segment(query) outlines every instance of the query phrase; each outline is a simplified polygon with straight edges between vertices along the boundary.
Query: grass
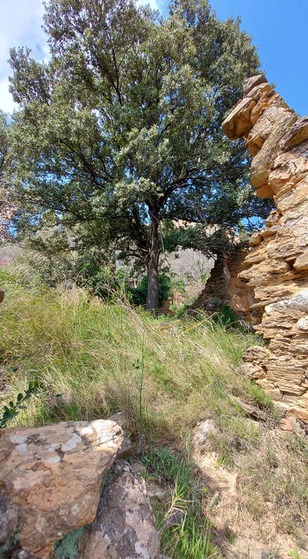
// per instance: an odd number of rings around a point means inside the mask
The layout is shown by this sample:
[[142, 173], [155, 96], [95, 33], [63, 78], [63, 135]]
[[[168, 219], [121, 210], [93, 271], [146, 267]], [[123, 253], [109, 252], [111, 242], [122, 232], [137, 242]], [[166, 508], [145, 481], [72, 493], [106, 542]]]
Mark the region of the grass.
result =
[[[262, 445], [244, 457], [240, 475], [240, 493], [239, 497], [241, 506], [248, 510], [255, 519], [261, 522], [265, 512], [272, 508], [278, 511], [275, 520], [277, 529], [282, 532], [296, 535], [300, 544], [307, 545], [308, 492], [308, 444], [307, 439], [292, 435], [276, 437], [270, 432], [263, 437]], [[306, 536], [302, 537], [306, 532]]]
[[166, 503], [154, 508], [161, 540], [162, 550], [170, 559], [200, 559], [210, 557], [214, 559], [220, 557], [220, 553], [211, 536], [211, 527], [204, 513], [203, 503], [204, 489], [201, 484], [197, 482], [192, 473], [193, 465], [179, 455], [167, 448], [161, 447], [142, 455], [141, 459], [145, 466], [148, 475], [155, 479], [161, 484], [169, 486], [170, 496]]
[[131, 419], [135, 432], [144, 432], [147, 438], [161, 442], [181, 439], [201, 418], [211, 415], [223, 426], [231, 416], [241, 417], [244, 413], [236, 407], [230, 396], [234, 394], [245, 397], [252, 394], [251, 384], [237, 375], [233, 367], [240, 363], [242, 353], [253, 341], [253, 336], [237, 334], [211, 324], [207, 316], [202, 316], [199, 320], [156, 318], [122, 303], [97, 305], [88, 300], [87, 294], [80, 290], [30, 290], [10, 285], [7, 290], [6, 299], [1, 308], [2, 318], [0, 354], [7, 384], [3, 400], [16, 398], [19, 392], [25, 391], [29, 383], [37, 378], [42, 388], [42, 397], [32, 399], [23, 413], [16, 420], [19, 425], [36, 425], [63, 420], [89, 420], [110, 415], [119, 410], [125, 411]]
[[[32, 396], [9, 425], [34, 426], [65, 420], [90, 420], [109, 417], [120, 410], [128, 415], [131, 437], [139, 443], [138, 451], [143, 450], [143, 460], [151, 475], [171, 484], [170, 502], [157, 510], [164, 553], [174, 559], [202, 559], [219, 555], [210, 535], [211, 529], [204, 515], [204, 497], [192, 472], [185, 448], [193, 427], [202, 419], [213, 418], [218, 429], [210, 436], [211, 449], [216, 452], [220, 463], [228, 468], [240, 464], [240, 508], [261, 524], [268, 501], [274, 504], [276, 528], [297, 535], [299, 543], [304, 533], [304, 519], [307, 509], [308, 472], [305, 464], [307, 449], [297, 436], [271, 438], [271, 431], [248, 419], [238, 400], [255, 405], [267, 413], [271, 428], [277, 421], [277, 412], [268, 396], [256, 385], [235, 371], [246, 348], [257, 343], [254, 334], [233, 331], [213, 322], [201, 312], [192, 318], [155, 317], [120, 300], [101, 304], [91, 299], [85, 291], [77, 289], [27, 287], [10, 275], [2, 276], [2, 285], [6, 291], [6, 297], [0, 308], [0, 379], [3, 389], [0, 393], [0, 410], [11, 401], [17, 402], [19, 393], [25, 394], [30, 383], [38, 380], [41, 394]], [[177, 522], [170, 521], [175, 510]]]

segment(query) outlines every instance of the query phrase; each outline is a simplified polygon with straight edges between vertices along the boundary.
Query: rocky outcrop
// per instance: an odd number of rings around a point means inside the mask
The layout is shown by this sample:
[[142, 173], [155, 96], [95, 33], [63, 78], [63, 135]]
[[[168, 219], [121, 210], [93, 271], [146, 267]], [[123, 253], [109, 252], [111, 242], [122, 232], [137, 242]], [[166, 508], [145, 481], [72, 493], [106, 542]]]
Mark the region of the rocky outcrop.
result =
[[[35, 429], [4, 429], [0, 431], [0, 486], [2, 490], [0, 494], [0, 548], [5, 549], [7, 540], [13, 541], [13, 546], [42, 559], [50, 557], [53, 552], [54, 544], [66, 534], [94, 521], [100, 497], [100, 489], [103, 476], [111, 466], [123, 441], [123, 430], [113, 421], [98, 420], [93, 422], [63, 423]], [[18, 546], [14, 539], [18, 532]], [[12, 551], [7, 557], [14, 557]]]
[[79, 545], [80, 552], [79, 559], [140, 559], [156, 559], [160, 551], [160, 543], [158, 535], [155, 529], [154, 519], [143, 478], [132, 471], [129, 465], [123, 461], [119, 461], [114, 466], [102, 495], [98, 512], [95, 522], [85, 530]]
[[259, 351], [258, 358], [252, 358], [251, 352], [246, 355], [247, 371], [285, 407], [288, 413], [306, 421], [308, 420], [308, 212], [308, 118], [300, 118], [273, 89], [263, 76], [259, 75], [247, 80], [244, 85], [244, 99], [240, 101], [223, 123], [223, 130], [230, 139], [244, 137], [252, 160], [252, 184], [256, 189], [256, 195], [262, 198], [273, 197], [276, 208], [266, 220], [266, 228], [253, 236], [250, 243], [251, 248], [243, 263], [243, 269], [239, 275], [254, 292], [255, 302], [250, 308], [262, 311], [262, 319], [257, 328], [267, 342], [267, 348]]
[[199, 304], [209, 312], [219, 311], [222, 304], [227, 304], [237, 313], [241, 316], [245, 317], [252, 321], [257, 313], [250, 310], [254, 303], [253, 290], [248, 288], [246, 283], [238, 276], [242, 268], [242, 262], [246, 255], [246, 250], [243, 250], [231, 256], [226, 254], [216, 255], [216, 259], [209, 278], [204, 289], [197, 302]]

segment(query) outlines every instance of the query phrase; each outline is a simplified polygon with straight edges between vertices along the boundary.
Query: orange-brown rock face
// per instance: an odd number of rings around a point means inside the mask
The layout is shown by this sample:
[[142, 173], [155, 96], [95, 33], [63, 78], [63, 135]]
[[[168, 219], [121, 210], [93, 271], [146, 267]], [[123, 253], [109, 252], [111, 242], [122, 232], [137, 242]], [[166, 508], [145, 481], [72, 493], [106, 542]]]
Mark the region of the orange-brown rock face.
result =
[[37, 428], [15, 428], [1, 429], [0, 438], [0, 545], [4, 544], [18, 532], [23, 550], [18, 557], [35, 557], [47, 559], [53, 555], [54, 544], [70, 532], [92, 522], [95, 518], [99, 502], [102, 477], [112, 464], [123, 442], [123, 431], [114, 421], [95, 420], [91, 422], [69, 422]]
[[263, 352], [261, 361], [257, 359], [251, 363], [251, 358], [247, 359], [251, 375], [285, 407], [289, 413], [307, 421], [308, 417], [308, 117], [300, 118], [273, 89], [263, 76], [255, 76], [244, 83], [245, 96], [223, 123], [223, 130], [230, 139], [245, 137], [248, 149], [252, 157], [252, 182], [258, 196], [265, 198], [273, 196], [276, 207], [266, 221], [266, 228], [252, 237], [250, 251], [244, 261], [240, 277], [253, 289], [256, 302], [253, 306], [263, 312], [262, 319], [257, 329], [268, 342], [267, 350]]

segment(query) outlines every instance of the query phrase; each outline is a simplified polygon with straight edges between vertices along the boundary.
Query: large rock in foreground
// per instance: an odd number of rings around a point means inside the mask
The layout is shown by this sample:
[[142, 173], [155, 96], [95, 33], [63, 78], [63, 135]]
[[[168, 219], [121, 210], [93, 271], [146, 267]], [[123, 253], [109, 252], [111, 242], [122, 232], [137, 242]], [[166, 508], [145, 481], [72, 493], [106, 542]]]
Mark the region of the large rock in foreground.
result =
[[23, 549], [43, 559], [49, 557], [56, 541], [60, 540], [66, 534], [94, 521], [99, 501], [102, 476], [111, 466], [123, 442], [123, 431], [114, 421], [97, 420], [92, 422], [68, 422], [39, 428], [21, 429], [5, 429], [0, 431], [0, 484], [2, 488], [0, 499], [0, 545], [4, 543], [17, 529], [20, 536], [20, 544]]

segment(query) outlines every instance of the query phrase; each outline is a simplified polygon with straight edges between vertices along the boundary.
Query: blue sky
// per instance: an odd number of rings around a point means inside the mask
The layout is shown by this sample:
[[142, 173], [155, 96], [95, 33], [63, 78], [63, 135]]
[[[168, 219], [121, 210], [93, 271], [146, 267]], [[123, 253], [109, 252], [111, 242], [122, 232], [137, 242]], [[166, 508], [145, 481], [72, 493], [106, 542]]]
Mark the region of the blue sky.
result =
[[[262, 68], [266, 73], [268, 80], [276, 84], [277, 91], [284, 97], [287, 103], [301, 115], [308, 115], [308, 43], [307, 39], [308, 31], [308, 0], [210, 0], [211, 5], [220, 19], [240, 16], [242, 20], [242, 28], [252, 36], [253, 42], [258, 48]], [[11, 113], [14, 107], [8, 89], [8, 82], [9, 68], [7, 62], [9, 55], [9, 49], [14, 46], [26, 45], [30, 47], [35, 58], [41, 60], [47, 57], [47, 49], [44, 35], [41, 28], [43, 9], [41, 0], [0, 0], [1, 11], [0, 30], [0, 109]], [[165, 0], [150, 0], [150, 4], [165, 13], [169, 2]]]

